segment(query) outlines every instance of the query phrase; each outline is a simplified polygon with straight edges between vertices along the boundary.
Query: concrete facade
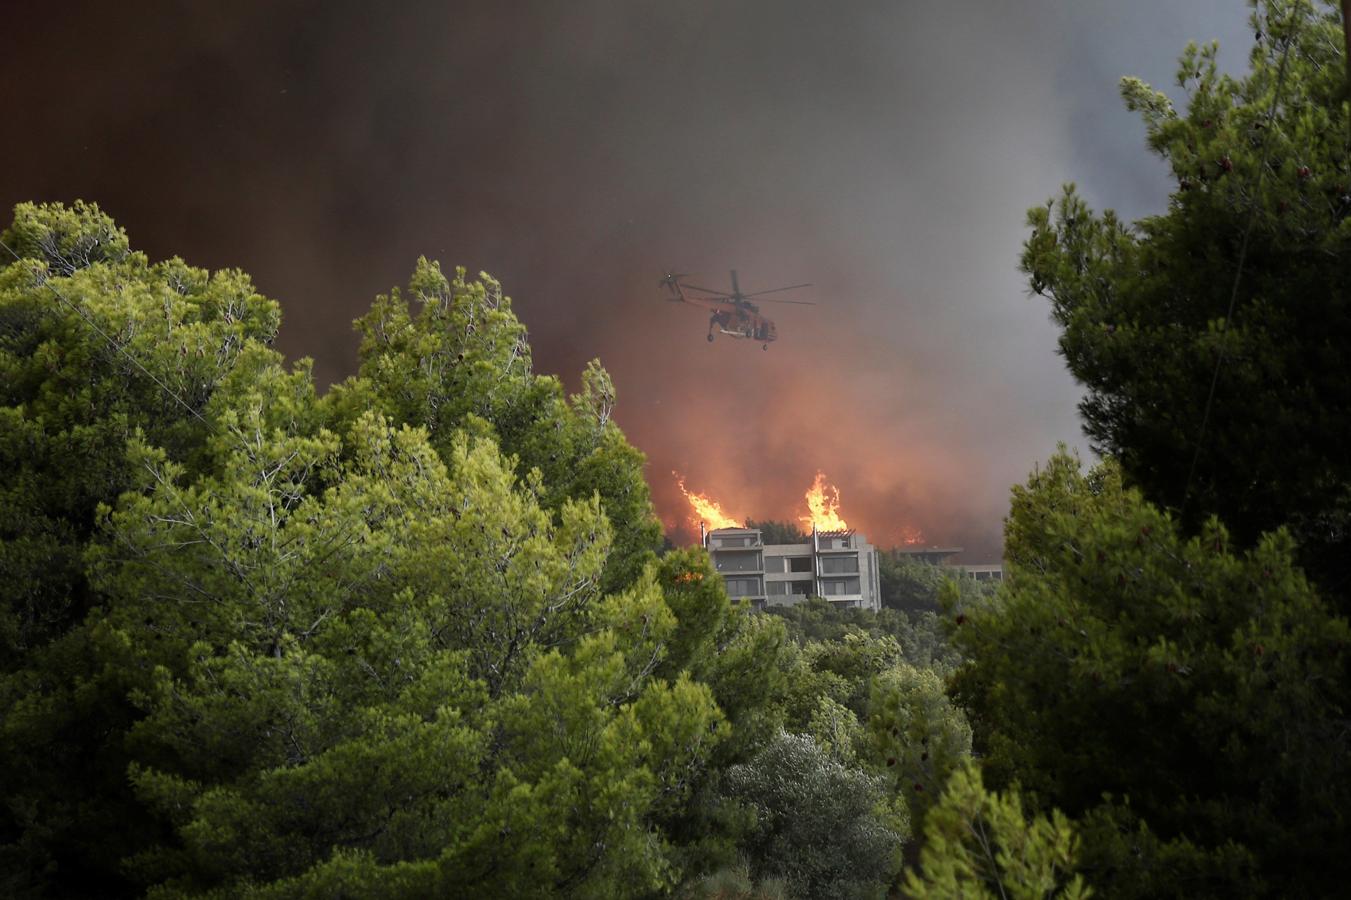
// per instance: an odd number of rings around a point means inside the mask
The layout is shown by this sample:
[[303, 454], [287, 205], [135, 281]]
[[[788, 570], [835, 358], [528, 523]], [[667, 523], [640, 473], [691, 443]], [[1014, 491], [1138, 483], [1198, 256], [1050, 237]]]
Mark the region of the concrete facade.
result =
[[1004, 581], [1003, 564], [960, 564], [952, 567], [958, 570], [963, 577], [970, 577], [977, 581]]
[[714, 530], [705, 536], [704, 542], [715, 567], [724, 578], [729, 595], [735, 599], [747, 599], [757, 607], [798, 604], [810, 596], [821, 596], [837, 606], [881, 610], [881, 600], [877, 551], [862, 534], [853, 531], [833, 532], [814, 532], [807, 542], [795, 544], [765, 544], [758, 529], [730, 528]]
[[951, 557], [964, 551], [962, 547], [938, 547], [904, 546], [889, 551], [907, 560], [935, 566], [948, 567], [952, 565], [949, 561]]

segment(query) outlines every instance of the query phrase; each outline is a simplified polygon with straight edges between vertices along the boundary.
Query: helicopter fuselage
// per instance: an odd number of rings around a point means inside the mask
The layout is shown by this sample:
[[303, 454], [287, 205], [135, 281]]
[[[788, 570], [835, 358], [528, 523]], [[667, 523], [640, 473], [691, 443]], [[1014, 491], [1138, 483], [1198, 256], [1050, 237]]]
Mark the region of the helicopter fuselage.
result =
[[774, 322], [767, 317], [760, 314], [753, 304], [746, 303], [738, 304], [729, 301], [707, 300], [701, 298], [683, 297], [684, 301], [710, 310], [710, 336], [714, 330], [737, 339], [756, 340], [766, 344], [777, 340], [777, 332]]

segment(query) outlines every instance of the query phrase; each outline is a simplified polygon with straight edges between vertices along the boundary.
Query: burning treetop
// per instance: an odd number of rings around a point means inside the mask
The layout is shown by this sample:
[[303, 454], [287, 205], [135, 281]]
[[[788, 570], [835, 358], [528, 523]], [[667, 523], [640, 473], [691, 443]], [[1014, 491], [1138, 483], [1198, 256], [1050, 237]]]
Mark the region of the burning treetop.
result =
[[[822, 533], [845, 533], [853, 530], [840, 513], [840, 494], [838, 488], [827, 482], [824, 472], [818, 470], [812, 485], [804, 496], [809, 513], [796, 518], [807, 532], [813, 530]], [[686, 488], [684, 476], [673, 472], [680, 490], [691, 506], [689, 524], [697, 529], [701, 524], [710, 530], [729, 528], [755, 527], [744, 520], [729, 515], [718, 502], [706, 493], [692, 492]], [[922, 543], [925, 538], [918, 528], [907, 526], [902, 530], [901, 542], [910, 545]]]
[[705, 494], [699, 493], [692, 493], [686, 489], [684, 477], [673, 471], [680, 489], [693, 508], [693, 513], [690, 522], [696, 528], [703, 522], [711, 529], [742, 527], [742, 523], [726, 514], [717, 502]]
[[838, 488], [825, 482], [825, 474], [819, 470], [812, 485], [805, 495], [810, 514], [798, 518], [807, 526], [812, 527], [819, 531], [844, 531], [850, 527], [839, 513], [840, 498]]

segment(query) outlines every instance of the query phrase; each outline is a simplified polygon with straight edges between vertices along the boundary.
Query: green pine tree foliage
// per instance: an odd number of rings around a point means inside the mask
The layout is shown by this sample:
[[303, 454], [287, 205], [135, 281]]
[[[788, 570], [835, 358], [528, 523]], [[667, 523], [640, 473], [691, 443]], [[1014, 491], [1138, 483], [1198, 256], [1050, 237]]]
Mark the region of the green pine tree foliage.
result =
[[762, 539], [765, 544], [789, 544], [808, 543], [811, 539], [810, 534], [803, 531], [800, 522], [776, 520], [766, 520], [760, 521], [749, 519], [745, 522], [747, 528], [758, 529], [762, 532]]
[[731, 603], [725, 592], [723, 578], [714, 570], [709, 554], [698, 548], [685, 548], [663, 555], [656, 572], [664, 596], [677, 624], [655, 675], [670, 679], [683, 672], [708, 685], [732, 728], [732, 734], [716, 753], [725, 762], [743, 761], [783, 727], [783, 700], [788, 693], [793, 658], [783, 625], [775, 619], [755, 614], [746, 602]]
[[[0, 578], [5, 586], [0, 611], [0, 788], [0, 893], [24, 895], [55, 879], [64, 894], [117, 892], [119, 860], [152, 825], [129, 791], [122, 735], [136, 714], [125, 698], [140, 674], [102, 657], [88, 622], [99, 615], [102, 599], [89, 583], [85, 562], [102, 504], [111, 504], [140, 477], [126, 447], [134, 439], [145, 440], [194, 465], [206, 445], [211, 402], [233, 382], [273, 362], [269, 344], [279, 325], [279, 310], [238, 271], [205, 272], [174, 259], [154, 264], [130, 249], [126, 235], [92, 203], [69, 206], [20, 204], [4, 233], [0, 261]], [[308, 374], [301, 365], [294, 389], [308, 391]]]
[[[827, 644], [848, 641], [850, 635], [892, 639], [898, 647], [900, 657], [919, 667], [949, 671], [961, 661], [947, 638], [943, 620], [932, 610], [906, 612], [896, 609], [869, 610], [836, 606], [823, 598], [810, 598], [790, 606], [770, 606], [764, 612], [784, 622], [789, 637], [804, 649], [815, 643]], [[971, 579], [959, 580], [946, 578], [939, 574], [931, 586], [934, 608], [941, 606], [940, 595], [949, 583], [957, 590], [953, 602], [962, 603], [964, 596], [982, 596], [986, 590]]]
[[147, 483], [109, 516], [109, 539], [94, 557], [95, 578], [110, 598], [105, 633], [152, 672], [148, 686], [133, 697], [146, 714], [127, 737], [136, 754], [130, 774], [139, 797], [171, 824], [173, 837], [133, 858], [134, 871], [166, 897], [214, 891], [268, 895], [359, 893], [401, 885], [406, 896], [458, 893], [545, 897], [563, 889], [584, 896], [656, 890], [671, 880], [659, 837], [645, 821], [660, 807], [683, 802], [680, 775], [700, 762], [720, 736], [721, 718], [707, 688], [680, 677], [672, 683], [649, 677], [675, 624], [655, 581], [647, 576], [619, 595], [603, 595], [597, 586], [609, 546], [609, 528], [597, 502], [567, 503], [557, 527], [488, 439], [461, 437], [444, 465], [423, 432], [368, 413], [355, 423], [343, 455], [329, 433], [225, 448], [218, 476], [187, 481], [161, 454], [146, 460]]
[[94, 206], [21, 206], [3, 239], [22, 259], [0, 269], [0, 437], [5, 595], [0, 693], [0, 892], [17, 896], [428, 896], [629, 896], [665, 892], [709, 857], [683, 849], [697, 840], [680, 832], [714, 768], [752, 757], [778, 728], [784, 628], [731, 605], [704, 556], [650, 553], [656, 531], [637, 455], [612, 422], [614, 388], [597, 364], [588, 368], [579, 395], [564, 399], [555, 381], [528, 375], [528, 345], [491, 281], [448, 283], [432, 263], [421, 264], [413, 284], [428, 305], [416, 320], [383, 298], [371, 316], [362, 374], [319, 401], [306, 363], [288, 371], [269, 347], [279, 312], [237, 272], [210, 274], [176, 261], [150, 265]]
[[676, 624], [654, 676], [666, 679], [681, 671], [710, 690], [726, 722], [708, 764], [689, 768], [681, 777], [683, 803], [665, 808], [656, 821], [670, 843], [673, 863], [690, 879], [685, 886], [693, 890], [703, 883], [710, 890], [746, 860], [745, 842], [754, 825], [745, 815], [729, 810], [723, 792], [723, 777], [728, 767], [747, 762], [780, 733], [785, 723], [785, 699], [791, 692], [795, 654], [780, 620], [754, 613], [744, 601], [732, 605], [706, 551], [689, 547], [664, 554], [656, 574]]
[[749, 867], [743, 863], [725, 868], [684, 885], [677, 895], [681, 900], [793, 900], [785, 881], [780, 878], [769, 878], [756, 882], [750, 875]]
[[996, 787], [1020, 783], [1040, 802], [1083, 820], [1083, 873], [1106, 896], [1322, 896], [1348, 879], [1346, 810], [1351, 807], [1351, 740], [1345, 730], [1349, 625], [1329, 612], [1295, 563], [1293, 540], [1283, 529], [1263, 536], [1252, 549], [1241, 550], [1216, 518], [1188, 538], [1173, 518], [1145, 501], [1110, 460], [1084, 475], [1078, 460], [1062, 451], [1014, 492], [1005, 545], [1010, 580], [995, 598], [957, 614], [954, 639], [968, 660], [954, 677], [954, 696], [971, 717], [975, 749]]
[[542, 503], [556, 515], [565, 500], [599, 493], [618, 548], [605, 574], [605, 588], [614, 589], [632, 580], [661, 545], [661, 533], [642, 472], [644, 456], [629, 444], [613, 421], [617, 394], [610, 377], [596, 360], [583, 371], [581, 392], [569, 398], [557, 377], [535, 375], [525, 327], [516, 318], [500, 285], [486, 274], [471, 282], [462, 268], [447, 279], [437, 263], [420, 258], [405, 293], [396, 290], [377, 298], [368, 314], [356, 322], [361, 335], [359, 374], [332, 391], [326, 399], [338, 420], [350, 421], [368, 409], [379, 409], [393, 422], [424, 426], [433, 444], [443, 455], [460, 429], [494, 435], [504, 452], [515, 457], [519, 474], [538, 469], [542, 476]]
[[750, 873], [755, 879], [783, 878], [797, 897], [882, 898], [900, 867], [901, 836], [892, 826], [887, 808], [884, 779], [838, 759], [806, 734], [780, 733], [750, 760], [728, 769], [725, 788], [729, 799], [749, 812], [752, 823], [744, 845], [750, 862]]
[[925, 820], [925, 838], [919, 867], [906, 872], [905, 896], [918, 900], [1074, 900], [1082, 900], [1093, 894], [1074, 870], [1078, 844], [1072, 826], [1063, 814], [1054, 809], [1050, 816], [1026, 816], [1020, 796], [1015, 790], [1002, 794], [986, 791], [979, 769], [969, 761], [953, 772], [942, 797]]
[[130, 252], [126, 235], [94, 205], [78, 203], [71, 207], [18, 205], [13, 223], [0, 238], [21, 263], [0, 249], [0, 501], [0, 576], [6, 584], [8, 601], [0, 615], [0, 666], [11, 667], [18, 656], [61, 633], [91, 604], [81, 571], [81, 554], [93, 528], [96, 505], [114, 500], [131, 482], [130, 467], [122, 448], [136, 430], [179, 453], [191, 452], [204, 438], [200, 414], [234, 367], [249, 364], [248, 353], [273, 339], [280, 320], [276, 304], [258, 295], [245, 275], [235, 270], [209, 274], [175, 259], [152, 265], [142, 254]]
[[943, 678], [938, 672], [900, 662], [872, 680], [867, 723], [867, 760], [888, 779], [907, 835], [918, 837], [927, 813], [955, 769], [971, 757], [972, 733], [963, 711], [955, 706], [947, 695]]
[[982, 583], [970, 578], [959, 577], [953, 570], [916, 560], [896, 548], [879, 553], [879, 583], [882, 603], [887, 609], [915, 615], [938, 612], [942, 607], [942, 595], [949, 584], [953, 584], [960, 598], [976, 598], [993, 589], [993, 583]]
[[[805, 621], [810, 632], [828, 631], [819, 638], [790, 646], [786, 687], [781, 696], [783, 727], [789, 732], [812, 737], [819, 749], [844, 766], [875, 778], [884, 788], [886, 826], [904, 840], [917, 839], [924, 813], [940, 792], [951, 770], [971, 754], [971, 730], [961, 710], [956, 708], [945, 692], [945, 679], [957, 663], [951, 653], [935, 656], [930, 648], [883, 633], [849, 625], [840, 633], [822, 628], [815, 614]], [[802, 627], [803, 618], [764, 616], [788, 622], [795, 629]], [[860, 611], [828, 610], [824, 620], [839, 623], [834, 614], [844, 615]], [[896, 617], [909, 629], [903, 613], [884, 611], [885, 617]], [[790, 612], [826, 603], [820, 601], [791, 608]]]
[[860, 631], [850, 631], [837, 640], [812, 641], [801, 648], [795, 659], [789, 693], [785, 696], [789, 727], [798, 730], [804, 729], [817, 707], [821, 697], [827, 697], [849, 709], [861, 719], [868, 714], [870, 689], [873, 679], [903, 661], [903, 652], [897, 641], [889, 635], [872, 636]]
[[1287, 525], [1300, 544], [1300, 559], [1314, 577], [1351, 611], [1351, 381], [1346, 378], [1345, 349], [1351, 342], [1351, 107], [1340, 9], [1328, 0], [1257, 0], [1252, 22], [1257, 37], [1246, 76], [1220, 75], [1214, 46], [1189, 46], [1179, 63], [1178, 86], [1186, 95], [1185, 110], [1135, 78], [1122, 81], [1124, 101], [1144, 119], [1149, 145], [1170, 167], [1176, 185], [1167, 212], [1128, 225], [1111, 212], [1095, 215], [1071, 185], [1060, 198], [1032, 211], [1022, 262], [1034, 292], [1050, 297], [1053, 316], [1064, 330], [1059, 345], [1073, 375], [1088, 388], [1081, 407], [1090, 439], [1120, 460], [1125, 476], [1154, 502], [1179, 512], [1188, 531], [1197, 534], [1210, 514], [1218, 514], [1242, 544], [1253, 547], [1263, 533]]

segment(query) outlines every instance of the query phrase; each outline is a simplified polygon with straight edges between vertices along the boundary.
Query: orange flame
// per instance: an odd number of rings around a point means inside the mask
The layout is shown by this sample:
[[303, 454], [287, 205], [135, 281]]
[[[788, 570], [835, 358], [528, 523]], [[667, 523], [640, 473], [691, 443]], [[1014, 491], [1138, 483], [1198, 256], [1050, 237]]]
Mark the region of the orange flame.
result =
[[810, 515], [799, 517], [808, 529], [814, 525], [818, 531], [832, 531], [847, 530], [849, 526], [839, 513], [839, 491], [835, 486], [826, 484], [824, 473], [819, 470], [812, 486], [805, 495]]
[[722, 528], [740, 528], [742, 524], [725, 513], [717, 502], [705, 494], [697, 493], [691, 493], [686, 489], [683, 476], [676, 472], [672, 472], [681, 491], [692, 506], [694, 513], [690, 519], [690, 523], [697, 528], [700, 522], [706, 523], [707, 527], [711, 530]]
[[925, 539], [922, 531], [918, 528], [907, 526], [902, 529], [901, 538], [902, 543], [906, 545], [919, 545], [924, 543]]

